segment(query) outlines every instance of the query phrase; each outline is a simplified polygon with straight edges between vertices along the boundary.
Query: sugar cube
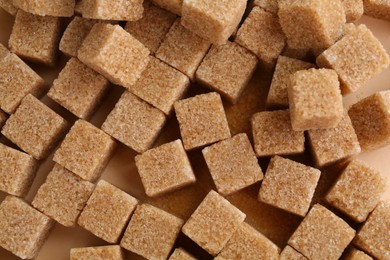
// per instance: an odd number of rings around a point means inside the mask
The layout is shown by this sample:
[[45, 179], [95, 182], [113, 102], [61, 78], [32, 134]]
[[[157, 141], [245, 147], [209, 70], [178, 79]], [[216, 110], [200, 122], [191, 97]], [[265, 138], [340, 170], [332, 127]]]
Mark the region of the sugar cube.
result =
[[25, 11], [26, 12], [41, 16], [67, 17], [71, 17], [74, 13], [75, 0], [54, 0], [50, 1], [40, 0], [12, 0], [12, 2], [15, 7]]
[[362, 251], [361, 251], [357, 249], [353, 248], [354, 249], [351, 249], [349, 253], [346, 255], [345, 260], [373, 260], [373, 258], [368, 255]]
[[19, 9], [15, 7], [12, 1], [8, 0], [0, 0], [0, 7], [5, 11], [14, 16], [15, 14], [16, 16], [16, 14], [18, 10]]
[[183, 3], [183, 0], [151, 0], [154, 4], [171, 12], [177, 15], [180, 15], [181, 17], [181, 11]]
[[365, 1], [361, 0], [342, 0], [343, 5], [345, 10], [346, 17], [346, 21], [349, 22], [353, 22], [359, 20], [360, 18], [363, 14], [365, 10], [363, 3]]
[[258, 6], [265, 10], [265, 11], [269, 12], [273, 14], [277, 14], [278, 10], [278, 0], [254, 0], [253, 3], [254, 6]]
[[106, 246], [87, 247], [79, 248], [72, 248], [70, 251], [70, 260], [88, 260], [92, 259], [97, 260], [124, 260], [124, 255], [122, 250], [120, 246], [118, 245], [110, 245]]
[[196, 260], [196, 258], [191, 255], [183, 249], [181, 248], [176, 248], [173, 253], [172, 253], [168, 259], [169, 260]]
[[286, 246], [283, 250], [280, 255], [280, 260], [307, 260], [307, 258], [297, 251], [291, 247], [287, 245]]
[[390, 21], [390, 4], [388, 1], [384, 0], [364, 0], [364, 14], [365, 14], [372, 17], [385, 20]]

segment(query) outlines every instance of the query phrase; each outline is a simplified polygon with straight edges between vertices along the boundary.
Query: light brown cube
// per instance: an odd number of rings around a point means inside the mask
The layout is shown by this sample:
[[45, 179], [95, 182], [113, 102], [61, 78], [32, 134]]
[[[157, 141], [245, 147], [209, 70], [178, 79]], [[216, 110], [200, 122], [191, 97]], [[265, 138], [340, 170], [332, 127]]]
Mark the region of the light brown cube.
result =
[[183, 249], [181, 248], [176, 248], [173, 253], [172, 253], [168, 259], [169, 260], [196, 260], [196, 258], [191, 255]]
[[363, 3], [365, 1], [361, 0], [342, 0], [343, 5], [345, 10], [346, 18], [346, 22], [353, 22], [359, 20], [363, 14], [365, 10]]
[[265, 11], [269, 12], [273, 14], [277, 14], [278, 10], [278, 0], [254, 0], [253, 3], [254, 6], [258, 6], [265, 10]]
[[230, 138], [231, 136], [221, 98], [218, 93], [212, 92], [213, 93], [204, 94], [178, 101], [174, 105], [177, 119], [179, 123], [181, 136], [186, 150], [191, 150], [217, 142], [224, 139]]
[[9, 47], [12, 52], [25, 59], [40, 63], [45, 65], [54, 66], [57, 58], [57, 51], [60, 38], [61, 28], [60, 19], [57, 17], [36, 15], [19, 10], [16, 16], [9, 42]]
[[11, 0], [11, 1], [15, 7], [20, 9], [26, 12], [41, 16], [70, 17], [74, 14], [75, 0], [53, 0], [49, 1], [43, 0]]
[[85, 229], [109, 243], [118, 243], [121, 236], [130, 218], [138, 203], [138, 200], [111, 184], [101, 179], [96, 186], [84, 209], [82, 211], [78, 220], [78, 224]]
[[280, 255], [279, 260], [307, 260], [307, 258], [297, 251], [291, 247], [287, 245], [286, 246], [283, 250]]
[[224, 45], [219, 46], [213, 45], [203, 60], [196, 72], [196, 80], [201, 84], [210, 88], [219, 93], [226, 98], [232, 103], [236, 103], [250, 80], [257, 66], [257, 57], [249, 51], [235, 43], [228, 42]]
[[170, 12], [181, 16], [181, 12], [183, 3], [183, 0], [151, 0], [154, 4], [169, 11]]
[[57, 144], [63, 135], [68, 126], [67, 121], [48, 107], [43, 103], [30, 94], [28, 94], [22, 101], [15, 113], [10, 116], [2, 130], [2, 134], [19, 147], [36, 159], [45, 159]]
[[347, 256], [343, 259], [348, 260], [372, 260], [374, 259], [362, 251], [358, 250], [354, 248], [346, 255]]
[[41, 247], [44, 243], [49, 234], [49, 232], [54, 223], [51, 219], [33, 208], [21, 199], [11, 196], [9, 196], [4, 199], [0, 205], [0, 246], [16, 255], [17, 256], [23, 259], [31, 259], [37, 256]]
[[343, 38], [321, 54], [316, 61], [318, 66], [334, 69], [339, 76], [343, 93], [353, 92], [357, 90], [369, 80], [389, 66], [390, 63], [388, 54], [380, 42], [365, 25], [359, 25], [356, 29], [351, 32], [346, 34]]
[[15, 16], [18, 10], [18, 8], [16, 8], [11, 0], [0, 0], [0, 7], [5, 11], [14, 16], [14, 14]]
[[141, 100], [129, 92], [126, 91], [122, 96], [106, 119], [101, 128], [107, 133], [119, 141], [123, 143], [139, 153], [144, 152], [152, 147], [152, 146], [166, 122], [166, 116], [159, 110]]
[[337, 74], [334, 70], [324, 69], [311, 69], [303, 71], [299, 71], [290, 76], [290, 83], [288, 86], [288, 92], [291, 122], [293, 130], [327, 129], [336, 127], [342, 119], [344, 114], [343, 102]]
[[121, 246], [130, 251], [131, 251], [148, 259], [164, 259], [168, 258], [170, 252], [180, 232], [183, 222], [184, 221], [160, 209], [147, 204], [142, 204], [137, 207], [121, 241]]
[[60, 73], [57, 79], [55, 79], [51, 88], [47, 95], [59, 104], [78, 117], [84, 119], [88, 119], [96, 110], [108, 89], [109, 85], [108, 80], [90, 68], [85, 65], [76, 58], [71, 58], [67, 63]]
[[114, 25], [102, 23], [99, 23], [94, 25], [90, 32], [83, 42], [78, 52], [78, 57], [81, 61], [107, 78], [113, 83], [128, 88], [138, 80], [142, 72], [146, 67], [149, 61], [149, 50], [141, 43], [118, 25]]
[[196, 70], [210, 47], [210, 43], [197, 35], [193, 33], [181, 25], [180, 19], [177, 19], [172, 26], [166, 36], [164, 40], [161, 44], [155, 55], [158, 58], [173, 67], [185, 74], [191, 79], [194, 79], [195, 74]]
[[0, 131], [1, 129], [4, 125], [8, 118], [8, 116], [4, 111], [0, 110]]
[[310, 259], [338, 259], [355, 236], [355, 230], [350, 227], [346, 222], [324, 207], [316, 203], [311, 209], [289, 240], [288, 244], [301, 253]]
[[32, 202], [32, 205], [37, 209], [66, 227], [71, 227], [75, 226], [78, 217], [90, 196], [94, 188], [93, 184], [80, 178], [56, 163], [52, 170], [47, 177], [45, 183], [41, 185]]
[[238, 229], [245, 219], [246, 215], [216, 192], [212, 190], [207, 195], [182, 228], [182, 232], [209, 253], [214, 256], [215, 256], [223, 249], [230, 239]]
[[72, 248], [70, 251], [70, 260], [92, 260], [90, 259], [99, 260], [125, 260], [124, 255], [122, 250], [120, 246], [118, 245], [110, 245], [106, 246], [89, 247], [77, 248]]
[[365, 14], [372, 17], [385, 20], [390, 21], [390, 4], [388, 1], [384, 0], [364, 0], [364, 14]]

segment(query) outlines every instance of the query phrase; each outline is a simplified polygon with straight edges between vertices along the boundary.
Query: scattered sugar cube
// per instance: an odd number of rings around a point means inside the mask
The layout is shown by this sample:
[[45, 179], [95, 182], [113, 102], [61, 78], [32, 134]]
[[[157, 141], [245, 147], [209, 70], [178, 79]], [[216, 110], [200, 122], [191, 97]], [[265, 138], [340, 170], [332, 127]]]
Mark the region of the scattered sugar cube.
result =
[[31, 259], [37, 256], [41, 247], [44, 243], [49, 234], [49, 232], [54, 223], [51, 219], [33, 208], [21, 199], [11, 196], [9, 196], [4, 199], [0, 205], [0, 246], [16, 255], [17, 256], [23, 259]]
[[175, 14], [181, 16], [181, 12], [183, 3], [183, 0], [151, 0], [154, 4], [169, 11], [170, 12]]
[[181, 136], [186, 150], [190, 150], [211, 144], [224, 139], [230, 138], [231, 136], [221, 98], [218, 93], [212, 92], [213, 93], [204, 94], [178, 101], [174, 105], [177, 119], [179, 123]]
[[365, 14], [372, 17], [385, 20], [390, 21], [390, 4], [388, 1], [384, 0], [364, 0], [364, 14]]
[[129, 92], [126, 91], [122, 96], [106, 119], [101, 128], [107, 133], [139, 153], [144, 152], [152, 147], [153, 144], [166, 122], [166, 116], [159, 110], [141, 100]]
[[11, 0], [0, 0], [0, 7], [5, 11], [14, 16], [15, 16], [18, 10], [18, 8], [16, 8]]
[[83, 120], [78, 120], [72, 127], [59, 148], [55, 153], [53, 159], [56, 162], [85, 180], [93, 182], [97, 180], [108, 163], [112, 155], [116, 145], [115, 141], [108, 135], [88, 122]]
[[228, 195], [253, 184], [263, 179], [263, 174], [256, 157], [248, 137], [246, 134], [239, 134], [231, 138], [219, 142], [211, 146], [204, 148], [202, 152], [214, 182], [219, 193], [223, 195]]
[[279, 260], [307, 260], [307, 258], [297, 251], [291, 247], [287, 245], [286, 246], [283, 250], [280, 255]]
[[90, 68], [85, 65], [76, 58], [71, 58], [59, 74], [58, 78], [54, 82], [47, 95], [52, 99], [78, 117], [84, 119], [90, 118], [90, 117], [95, 111], [102, 100], [109, 86], [108, 80]]
[[90, 196], [94, 188], [93, 184], [80, 178], [56, 163], [52, 170], [47, 177], [45, 183], [41, 185], [32, 202], [32, 205], [37, 209], [66, 227], [71, 227], [75, 226], [78, 217]]
[[359, 25], [356, 29], [351, 32], [346, 34], [343, 38], [328, 49], [324, 51], [321, 55], [317, 57], [317, 64], [321, 67], [331, 68], [335, 70], [339, 76], [343, 93], [353, 92], [357, 90], [369, 80], [389, 66], [390, 62], [389, 57], [382, 45], [379, 41], [365, 25]]
[[4, 125], [8, 118], [8, 116], [4, 111], [0, 110], [0, 131], [1, 129]]
[[173, 253], [172, 253], [168, 259], [169, 260], [195, 260], [197, 259], [183, 249], [181, 248], [176, 248]]
[[343, 102], [337, 74], [334, 70], [324, 69], [311, 69], [303, 71], [299, 71], [290, 76], [290, 83], [288, 86], [288, 93], [291, 121], [293, 130], [326, 129], [336, 127], [342, 119], [344, 114]]
[[301, 253], [310, 259], [338, 259], [342, 254], [344, 250], [349, 244], [355, 236], [355, 230], [350, 227], [346, 222], [324, 207], [318, 204], [315, 204], [290, 238], [288, 244]]
[[236, 103], [250, 80], [256, 68], [258, 60], [256, 56], [244, 48], [233, 42], [227, 42], [226, 44], [218, 46], [217, 45], [213, 45], [203, 60], [196, 72], [196, 80], [200, 83], [218, 92], [232, 103]]
[[348, 260], [372, 260], [374, 259], [362, 251], [358, 250], [354, 248], [346, 255], [347, 256], [343, 259]]
[[121, 241], [121, 246], [128, 250], [138, 254], [148, 259], [166, 259], [168, 256], [180, 232], [183, 222], [184, 221], [160, 209], [147, 204], [142, 204], [137, 207], [133, 215]]
[[149, 50], [135, 38], [118, 25], [114, 25], [102, 23], [99, 23], [94, 25], [90, 32], [83, 42], [78, 52], [78, 57], [81, 61], [107, 78], [113, 83], [128, 88], [138, 80], [142, 72], [146, 67], [149, 61]]
[[120, 246], [118, 245], [111, 245], [107, 246], [88, 247], [78, 248], [72, 248], [70, 251], [70, 260], [92, 260], [90, 259], [99, 260], [125, 260], [124, 255], [122, 250]]
[[68, 126], [68, 122], [48, 107], [43, 103], [30, 94], [28, 94], [22, 101], [15, 113], [10, 116], [2, 130], [2, 134], [19, 147], [36, 159], [45, 159], [57, 144], [63, 135]]
[[111, 184], [103, 180], [100, 179], [86, 205], [79, 216], [78, 223], [79, 225], [109, 243], [117, 243], [119, 240], [130, 218], [138, 203], [138, 200]]
[[209, 253], [215, 256], [224, 248], [228, 241], [234, 234], [245, 219], [246, 215], [216, 192], [212, 190], [207, 195], [182, 228], [182, 232]]
[[278, 10], [278, 0], [254, 0], [253, 3], [254, 6], [258, 6], [265, 10], [265, 11], [269, 12], [273, 14], [277, 14]]
[[346, 17], [346, 21], [349, 22], [353, 22], [359, 20], [365, 11], [363, 3], [365, 1], [361, 0], [342, 0], [343, 5], [345, 10]]
[[196, 70], [210, 47], [210, 43], [190, 31], [181, 25], [180, 19], [177, 19], [172, 26], [166, 36], [164, 40], [161, 44], [155, 55], [156, 57], [185, 74], [191, 79], [194, 79], [195, 74]]
[[50, 1], [42, 0], [10, 0], [16, 8], [19, 8], [24, 11], [30, 13], [44, 17], [46, 16], [63, 17], [70, 17], [74, 15], [75, 0], [54, 0]]

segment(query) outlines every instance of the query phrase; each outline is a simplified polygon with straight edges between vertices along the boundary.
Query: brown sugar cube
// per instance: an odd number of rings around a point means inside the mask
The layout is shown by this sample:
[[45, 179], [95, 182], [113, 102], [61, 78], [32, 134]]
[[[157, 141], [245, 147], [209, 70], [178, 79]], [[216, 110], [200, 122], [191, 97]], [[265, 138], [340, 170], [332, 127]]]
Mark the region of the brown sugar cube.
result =
[[305, 148], [304, 144], [305, 140], [304, 131], [294, 131], [291, 126], [290, 114], [289, 110], [279, 110], [277, 111], [265, 111], [257, 113], [252, 117], [252, 128], [254, 143], [254, 148], [258, 157], [265, 156], [270, 156], [278, 154], [283, 155], [296, 154], [304, 152]]
[[296, 72], [302, 70], [306, 70], [311, 68], [315, 68], [313, 64], [296, 59], [291, 58], [283, 56], [279, 56], [276, 65], [275, 70], [270, 88], [268, 94], [266, 102], [267, 107], [274, 108], [288, 108], [289, 104], [287, 87], [290, 82], [290, 76]]
[[170, 28], [176, 19], [175, 15], [150, 3], [149, 1], [144, 1], [144, 11], [143, 16], [140, 20], [126, 23], [125, 30], [147, 47], [152, 54], [154, 54], [160, 46]]
[[104, 131], [119, 141], [123, 143], [139, 153], [144, 152], [152, 147], [152, 146], [166, 122], [166, 116], [159, 110], [141, 100], [129, 92], [126, 91], [122, 96], [106, 119], [102, 126], [103, 131]]
[[180, 232], [183, 222], [184, 221], [160, 209], [147, 204], [142, 204], [137, 207], [125, 232], [120, 244], [124, 248], [148, 259], [164, 259], [168, 258], [170, 252]]
[[390, 4], [388, 1], [384, 0], [364, 0], [364, 14], [365, 14], [372, 17], [385, 20], [390, 21]]
[[12, 195], [22, 197], [26, 196], [36, 175], [36, 171], [38, 167], [36, 160], [31, 156], [7, 146], [0, 143], [0, 190]]
[[196, 72], [196, 80], [200, 83], [218, 92], [232, 103], [236, 103], [250, 80], [256, 68], [258, 62], [257, 57], [236, 43], [228, 42], [226, 44], [218, 46], [213, 45], [208, 53], [203, 60]]
[[343, 38], [317, 57], [317, 64], [321, 67], [331, 68], [335, 70], [339, 76], [343, 93], [354, 92], [369, 80], [389, 66], [389, 57], [384, 48], [380, 42], [365, 25], [360, 25], [352, 32], [346, 34]]
[[75, 0], [54, 0], [50, 1], [42, 0], [10, 0], [16, 8], [19, 8], [26, 12], [41, 16], [67, 17], [71, 17], [74, 13]]
[[212, 190], [207, 195], [182, 228], [182, 232], [209, 253], [215, 256], [222, 250], [243, 222], [245, 219], [246, 215], [216, 192]]
[[138, 203], [138, 200], [111, 184], [101, 179], [96, 186], [84, 209], [82, 211], [77, 222], [80, 226], [106, 241], [109, 243], [117, 243], [119, 240], [130, 218]]
[[141, 75], [140, 79], [135, 84], [130, 87], [130, 91], [137, 96], [160, 110], [165, 114], [168, 115], [173, 111], [173, 104], [182, 97], [187, 90], [190, 84], [190, 81], [188, 77], [182, 73], [156, 58], [151, 57], [148, 65]]
[[0, 205], [0, 246], [16, 255], [17, 256], [23, 259], [31, 259], [36, 257], [49, 234], [49, 232], [54, 223], [51, 219], [33, 208], [21, 199], [11, 196], [7, 196]]
[[11, 35], [10, 34], [9, 44], [10, 50], [22, 58], [43, 64], [45, 65], [54, 66], [57, 58], [57, 50], [60, 39], [61, 28], [60, 19], [57, 17], [36, 15], [19, 10], [16, 16]]
[[230, 0], [220, 0], [216, 3], [208, 0], [199, 0], [195, 1], [187, 0], [183, 0], [182, 11], [182, 18], [181, 22], [183, 26], [204, 39], [214, 44], [218, 45], [225, 44], [239, 24], [242, 18], [246, 8], [247, 2], [246, 0], [238, 0], [234, 1]]
[[183, 249], [181, 248], [176, 248], [173, 253], [172, 253], [168, 259], [169, 260], [196, 260], [196, 258], [191, 255]]
[[194, 79], [195, 74], [196, 70], [210, 47], [210, 43], [190, 31], [181, 25], [180, 20], [181, 19], [177, 19], [172, 26], [166, 36], [164, 40], [161, 44], [155, 55], [158, 58], [173, 67], [185, 74], [191, 79]]
[[76, 58], [71, 58], [67, 63], [60, 73], [57, 79], [55, 79], [51, 88], [47, 95], [52, 99], [75, 115], [80, 118], [87, 119], [93, 114], [103, 98], [109, 86], [109, 81], [90, 68], [85, 65]]
[[345, 113], [344, 117], [338, 125], [334, 128], [327, 129], [309, 130], [308, 133], [308, 139], [314, 159], [316, 166], [321, 167], [329, 165], [346, 159], [359, 154], [361, 150], [358, 139], [349, 116]]
[[190, 150], [211, 144], [231, 137], [230, 131], [228, 125], [221, 98], [218, 93], [212, 92], [213, 93], [204, 94], [178, 101], [174, 105], [177, 119], [179, 123], [181, 136], [186, 150]]
[[36, 159], [45, 159], [57, 144], [60, 139], [63, 135], [68, 126], [68, 122], [40, 101], [30, 94], [28, 94], [22, 101], [15, 113], [10, 116], [2, 130], [2, 134], [19, 147]]
[[283, 50], [285, 46], [285, 37], [276, 16], [263, 10], [259, 7], [255, 6], [238, 31], [235, 42], [254, 53], [259, 58], [263, 65], [267, 68], [271, 67], [275, 64], [276, 60]]
[[373, 150], [384, 146], [390, 143], [390, 116], [389, 112], [390, 106], [390, 90], [386, 91], [378, 92], [358, 102], [351, 107], [348, 112], [359, 141], [362, 150]]
[[379, 202], [383, 193], [386, 191], [387, 183], [385, 178], [377, 171], [371, 168], [360, 160], [353, 160], [348, 165], [329, 192], [326, 196], [326, 201], [336, 208], [340, 210], [357, 222], [364, 222], [366, 219], [369, 213], [373, 211], [375, 207]]
[[309, 209], [315, 190], [321, 174], [319, 170], [275, 155], [271, 160], [269, 164], [259, 192], [259, 200], [263, 202], [298, 215], [305, 216]]
[[231, 138], [221, 141], [211, 146], [204, 148], [202, 152], [214, 182], [219, 193], [223, 195], [228, 195], [253, 184], [263, 179], [263, 174], [256, 157], [251, 144], [246, 134], [239, 134]]
[[291, 247], [287, 245], [286, 246], [281, 253], [279, 257], [279, 260], [307, 260], [307, 258], [297, 251]]
[[9, 114], [14, 113], [16, 109], [20, 104], [23, 98], [29, 93], [35, 96], [40, 96], [45, 89], [45, 83], [43, 79], [34, 71], [17, 56], [14, 54], [10, 53], [1, 58], [0, 59], [0, 78], [3, 79], [0, 83], [0, 108], [5, 112]]
[[4, 125], [8, 118], [8, 116], [4, 111], [0, 110], [0, 131], [1, 129]]
[[342, 0], [343, 5], [345, 10], [346, 17], [346, 21], [348, 22], [352, 22], [356, 21], [360, 19], [364, 12], [363, 0]]
[[254, 6], [258, 6], [265, 10], [265, 11], [269, 12], [273, 14], [277, 14], [278, 10], [278, 0], [254, 0], [253, 3]]
[[112, 155], [116, 145], [115, 141], [108, 135], [98, 128], [86, 121], [82, 120], [78, 120], [72, 127], [59, 148], [54, 154], [53, 161], [54, 161], [85, 180], [93, 182], [97, 180], [108, 163]]
[[336, 127], [342, 119], [344, 114], [343, 102], [337, 74], [334, 70], [324, 69], [311, 69], [303, 71], [299, 71], [290, 76], [290, 83], [288, 86], [288, 93], [291, 121], [293, 130], [327, 129]]
[[362, 251], [358, 250], [354, 248], [346, 255], [347, 256], [343, 259], [348, 260], [372, 260], [374, 259]]
[[5, 11], [14, 16], [14, 14], [15, 16], [18, 10], [14, 5], [11, 0], [0, 0], [0, 7]]
[[118, 245], [111, 245], [107, 246], [88, 247], [80, 248], [72, 248], [70, 251], [70, 260], [92, 260], [90, 259], [99, 260], [124, 260], [124, 257], [123, 252], [120, 246]]
[[319, 204], [315, 204], [311, 209], [289, 240], [288, 244], [308, 258], [311, 259], [338, 259], [342, 254], [344, 250], [352, 240], [355, 235], [355, 230], [350, 227], [346, 222], [324, 207]]
[[170, 12], [181, 16], [181, 12], [183, 3], [183, 0], [151, 0], [154, 4], [169, 11]]
[[37, 209], [66, 227], [70, 227], [75, 226], [78, 217], [90, 196], [94, 188], [93, 184], [80, 178], [56, 163], [54, 167], [47, 177], [46, 181], [40, 187], [31, 204]]
[[104, 76], [115, 84], [121, 85], [128, 88], [138, 80], [142, 72], [146, 67], [149, 60], [149, 50], [142, 44], [122, 28], [118, 25], [99, 23], [94, 25], [90, 32], [83, 42], [78, 52], [78, 58], [84, 63]]

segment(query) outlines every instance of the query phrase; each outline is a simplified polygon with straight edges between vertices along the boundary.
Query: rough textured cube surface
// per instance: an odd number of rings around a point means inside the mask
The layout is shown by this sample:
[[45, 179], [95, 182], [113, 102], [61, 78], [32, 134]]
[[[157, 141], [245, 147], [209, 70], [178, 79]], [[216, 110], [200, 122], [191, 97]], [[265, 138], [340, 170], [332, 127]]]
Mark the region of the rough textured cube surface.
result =
[[0, 205], [0, 246], [16, 255], [17, 256], [23, 259], [31, 259], [37, 256], [41, 247], [45, 241], [54, 222], [48, 217], [36, 210], [19, 198], [9, 196], [4, 199]]
[[338, 259], [342, 254], [345, 249], [352, 240], [355, 235], [355, 231], [344, 221], [326, 208], [316, 203], [301, 223], [289, 240], [288, 244], [301, 253], [310, 259]]
[[343, 93], [353, 92], [357, 90], [369, 80], [389, 66], [389, 57], [382, 45], [379, 41], [365, 25], [359, 25], [356, 29], [351, 32], [346, 34], [343, 38], [317, 57], [317, 64], [321, 67], [331, 68], [335, 70], [339, 76]]
[[18, 8], [16, 8], [12, 2], [13, 1], [7, 0], [0, 0], [0, 7], [7, 12], [12, 15], [16, 15], [16, 14], [18, 10]]
[[124, 256], [121, 247], [117, 245], [111, 245], [109, 246], [88, 247], [80, 248], [72, 248], [70, 252], [70, 260], [88, 260], [92, 259], [97, 260], [124, 260]]
[[78, 52], [78, 58], [84, 63], [104, 76], [115, 84], [121, 85], [128, 88], [138, 80], [142, 72], [146, 67], [149, 60], [149, 50], [142, 44], [118, 25], [99, 23], [94, 25], [90, 32], [83, 42]]
[[66, 17], [71, 17], [74, 13], [75, 0], [54, 0], [50, 1], [42, 0], [12, 0], [13, 5], [17, 8], [19, 8], [25, 11], [36, 15], [43, 16], [52, 16], [57, 17], [55, 16]]
[[280, 255], [280, 260], [307, 260], [307, 258], [297, 251], [291, 247], [287, 245], [283, 250]]
[[78, 119], [66, 136], [59, 149], [55, 152], [53, 160], [67, 169], [84, 179], [93, 182], [97, 180], [106, 166], [112, 155], [115, 147], [115, 141], [110, 136], [86, 121]]
[[162, 210], [147, 204], [143, 204], [138, 206], [134, 213], [130, 222], [121, 241], [121, 246], [128, 250], [138, 254], [148, 259], [166, 259], [168, 256], [178, 236], [183, 223], [181, 219], [174, 216]]
[[61, 166], [56, 164], [48, 176], [44, 184], [41, 185], [31, 204], [46, 215], [49, 216], [61, 224], [67, 227], [71, 227], [75, 225], [78, 217], [90, 196], [94, 188], [94, 184], [83, 180]]
[[352, 249], [346, 256], [345, 259], [348, 260], [372, 260], [374, 259], [362, 251], [356, 249]]
[[110, 243], [117, 243], [119, 240], [130, 218], [138, 203], [138, 200], [118, 188], [103, 180], [98, 182], [98, 183], [81, 214], [78, 220], [78, 224], [95, 235]]
[[245, 219], [246, 215], [216, 192], [211, 190], [209, 193], [191, 216], [190, 218], [185, 224], [182, 229], [183, 233], [208, 252], [215, 256], [224, 248], [228, 241], [238, 229]]
[[129, 92], [125, 92], [115, 106], [103, 124], [102, 129], [107, 133], [139, 153], [145, 152], [147, 150], [152, 147], [153, 144], [163, 127], [166, 121], [166, 116], [159, 110], [141, 100]]
[[181, 15], [182, 6], [183, 4], [183, 0], [151, 0], [154, 4], [171, 12], [178, 15]]
[[41, 159], [46, 158], [62, 137], [68, 125], [68, 123], [60, 116], [40, 101], [33, 96], [29, 94], [22, 101], [15, 113], [10, 116], [2, 130], [2, 134], [23, 150], [37, 159]]
[[369, 16], [385, 20], [390, 21], [390, 4], [388, 1], [384, 0], [364, 0], [364, 13]]
[[169, 258], [168, 260], [196, 260], [196, 258], [191, 255], [183, 249], [181, 248], [176, 248]]
[[185, 149], [189, 150], [201, 147], [231, 137], [226, 117], [220, 96], [216, 93], [209, 93], [200, 95], [190, 98], [178, 101], [174, 105], [177, 118], [179, 122], [180, 130]]
[[258, 6], [267, 11], [273, 14], [277, 14], [278, 8], [278, 0], [254, 0], [253, 3], [254, 6]]
[[196, 80], [200, 83], [218, 92], [232, 103], [236, 103], [241, 95], [242, 92], [247, 85], [252, 76], [257, 65], [257, 57], [244, 48], [235, 43], [229, 42], [227, 44], [219, 46], [213, 45], [203, 60], [196, 73]]
[[365, 1], [361, 0], [342, 0], [342, 2], [344, 6], [346, 17], [346, 21], [348, 22], [352, 22], [356, 21], [361, 18], [365, 10], [363, 3]]

